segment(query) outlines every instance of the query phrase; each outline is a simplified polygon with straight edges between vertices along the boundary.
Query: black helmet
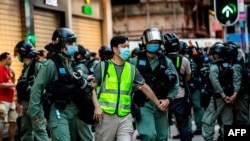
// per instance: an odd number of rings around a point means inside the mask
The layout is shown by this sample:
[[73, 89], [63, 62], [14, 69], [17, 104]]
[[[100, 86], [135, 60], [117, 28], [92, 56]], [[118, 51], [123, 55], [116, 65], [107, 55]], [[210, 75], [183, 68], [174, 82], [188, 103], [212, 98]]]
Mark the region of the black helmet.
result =
[[189, 48], [187, 43], [183, 41], [179, 41], [179, 49], [180, 53], [184, 53], [182, 54], [186, 53], [189, 53]]
[[217, 54], [221, 57], [223, 57], [221, 56], [226, 54], [224, 54], [225, 52], [225, 47], [223, 43], [221, 42], [217, 42], [213, 45], [212, 46], [210, 49], [210, 53], [213, 54]]
[[140, 49], [141, 48], [137, 47], [133, 49], [131, 55], [132, 58], [136, 56], [140, 53]]
[[147, 43], [153, 40], [157, 40], [161, 42], [159, 43], [163, 43], [163, 40], [162, 33], [159, 29], [155, 28], [150, 28], [146, 30], [143, 32], [142, 38], [141, 36], [142, 42], [142, 46], [143, 46], [145, 47]]
[[56, 29], [53, 34], [52, 37], [52, 42], [54, 46], [53, 46], [56, 51], [60, 52], [60, 49], [64, 47], [65, 47], [65, 43], [70, 42], [76, 42], [77, 39], [74, 33], [71, 29], [65, 27], [61, 27], [61, 28]]
[[[74, 58], [76, 61], [81, 60], [87, 58], [85, 57], [86, 53], [86, 50], [82, 45], [78, 44], [77, 47], [78, 48], [76, 52], [74, 54]], [[78, 58], [78, 55], [80, 55], [80, 58]]]
[[19, 54], [21, 58], [33, 58], [37, 57], [38, 53], [35, 49], [33, 45], [28, 41], [24, 40], [23, 40], [18, 43], [17, 44], [14, 49], [14, 56], [17, 56], [17, 52]]
[[86, 50], [82, 45], [78, 44], [78, 51], [76, 53], [80, 54], [83, 58], [85, 58], [86, 52]]
[[164, 35], [164, 39], [165, 41], [164, 45], [166, 53], [167, 52], [177, 52], [175, 51], [179, 50], [179, 39], [177, 35], [173, 33], [168, 33]]
[[111, 59], [113, 56], [113, 52], [110, 46], [104, 45], [105, 46], [101, 46], [99, 50], [98, 49], [99, 56], [101, 59], [102, 60]]
[[236, 44], [232, 42], [225, 42], [224, 44], [226, 48], [227, 57], [231, 59], [237, 59], [238, 55], [238, 49]]

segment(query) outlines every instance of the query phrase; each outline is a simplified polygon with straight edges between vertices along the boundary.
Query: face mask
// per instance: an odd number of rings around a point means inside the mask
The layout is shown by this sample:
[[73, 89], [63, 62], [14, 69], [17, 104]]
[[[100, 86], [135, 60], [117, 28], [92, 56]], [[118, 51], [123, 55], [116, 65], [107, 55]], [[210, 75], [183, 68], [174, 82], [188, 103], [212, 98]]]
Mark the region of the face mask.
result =
[[118, 49], [120, 50], [120, 54], [118, 55], [122, 58], [121, 59], [125, 61], [128, 60], [129, 56], [130, 56], [130, 52], [129, 48], [120, 48], [122, 49]]
[[23, 58], [19, 55], [18, 56], [18, 60], [21, 62], [23, 62]]
[[146, 46], [146, 50], [151, 53], [154, 53], [158, 51], [160, 47], [160, 45], [158, 44], [147, 44]]
[[77, 47], [73, 45], [69, 45], [68, 47], [67, 45], [67, 49], [66, 54], [70, 56], [75, 55], [73, 54], [77, 51]]

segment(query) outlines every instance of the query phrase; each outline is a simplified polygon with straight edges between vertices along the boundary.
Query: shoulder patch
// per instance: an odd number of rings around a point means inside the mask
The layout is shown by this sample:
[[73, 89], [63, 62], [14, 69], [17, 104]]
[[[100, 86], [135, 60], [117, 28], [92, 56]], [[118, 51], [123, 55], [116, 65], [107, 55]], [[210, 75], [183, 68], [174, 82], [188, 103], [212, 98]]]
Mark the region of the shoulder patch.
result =
[[64, 68], [57, 68], [59, 69], [59, 73], [62, 74], [66, 74], [66, 69]]
[[139, 60], [139, 63], [137, 64], [144, 66], [146, 65], [146, 60]]

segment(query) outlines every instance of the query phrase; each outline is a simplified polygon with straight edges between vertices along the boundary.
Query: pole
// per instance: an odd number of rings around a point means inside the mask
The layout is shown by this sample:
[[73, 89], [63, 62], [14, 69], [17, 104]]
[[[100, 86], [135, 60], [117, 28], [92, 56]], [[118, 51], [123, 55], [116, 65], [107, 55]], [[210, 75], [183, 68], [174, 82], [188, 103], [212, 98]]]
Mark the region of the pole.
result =
[[227, 28], [228, 27], [224, 26], [223, 33], [223, 41], [226, 42], [227, 40]]
[[241, 49], [244, 51], [242, 52], [246, 52], [245, 43], [245, 25], [246, 17], [245, 13], [244, 0], [240, 0], [238, 1], [239, 15], [239, 21], [240, 33]]

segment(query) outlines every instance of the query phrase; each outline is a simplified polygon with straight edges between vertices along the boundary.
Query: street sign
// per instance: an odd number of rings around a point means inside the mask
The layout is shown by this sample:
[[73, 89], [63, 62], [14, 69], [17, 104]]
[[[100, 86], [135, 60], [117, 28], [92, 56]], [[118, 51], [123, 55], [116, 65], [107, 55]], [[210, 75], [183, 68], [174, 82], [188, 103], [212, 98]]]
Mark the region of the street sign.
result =
[[239, 15], [238, 2], [237, 0], [214, 0], [214, 4], [215, 16], [219, 23], [220, 23], [225, 26], [231, 26], [235, 24], [238, 20]]

